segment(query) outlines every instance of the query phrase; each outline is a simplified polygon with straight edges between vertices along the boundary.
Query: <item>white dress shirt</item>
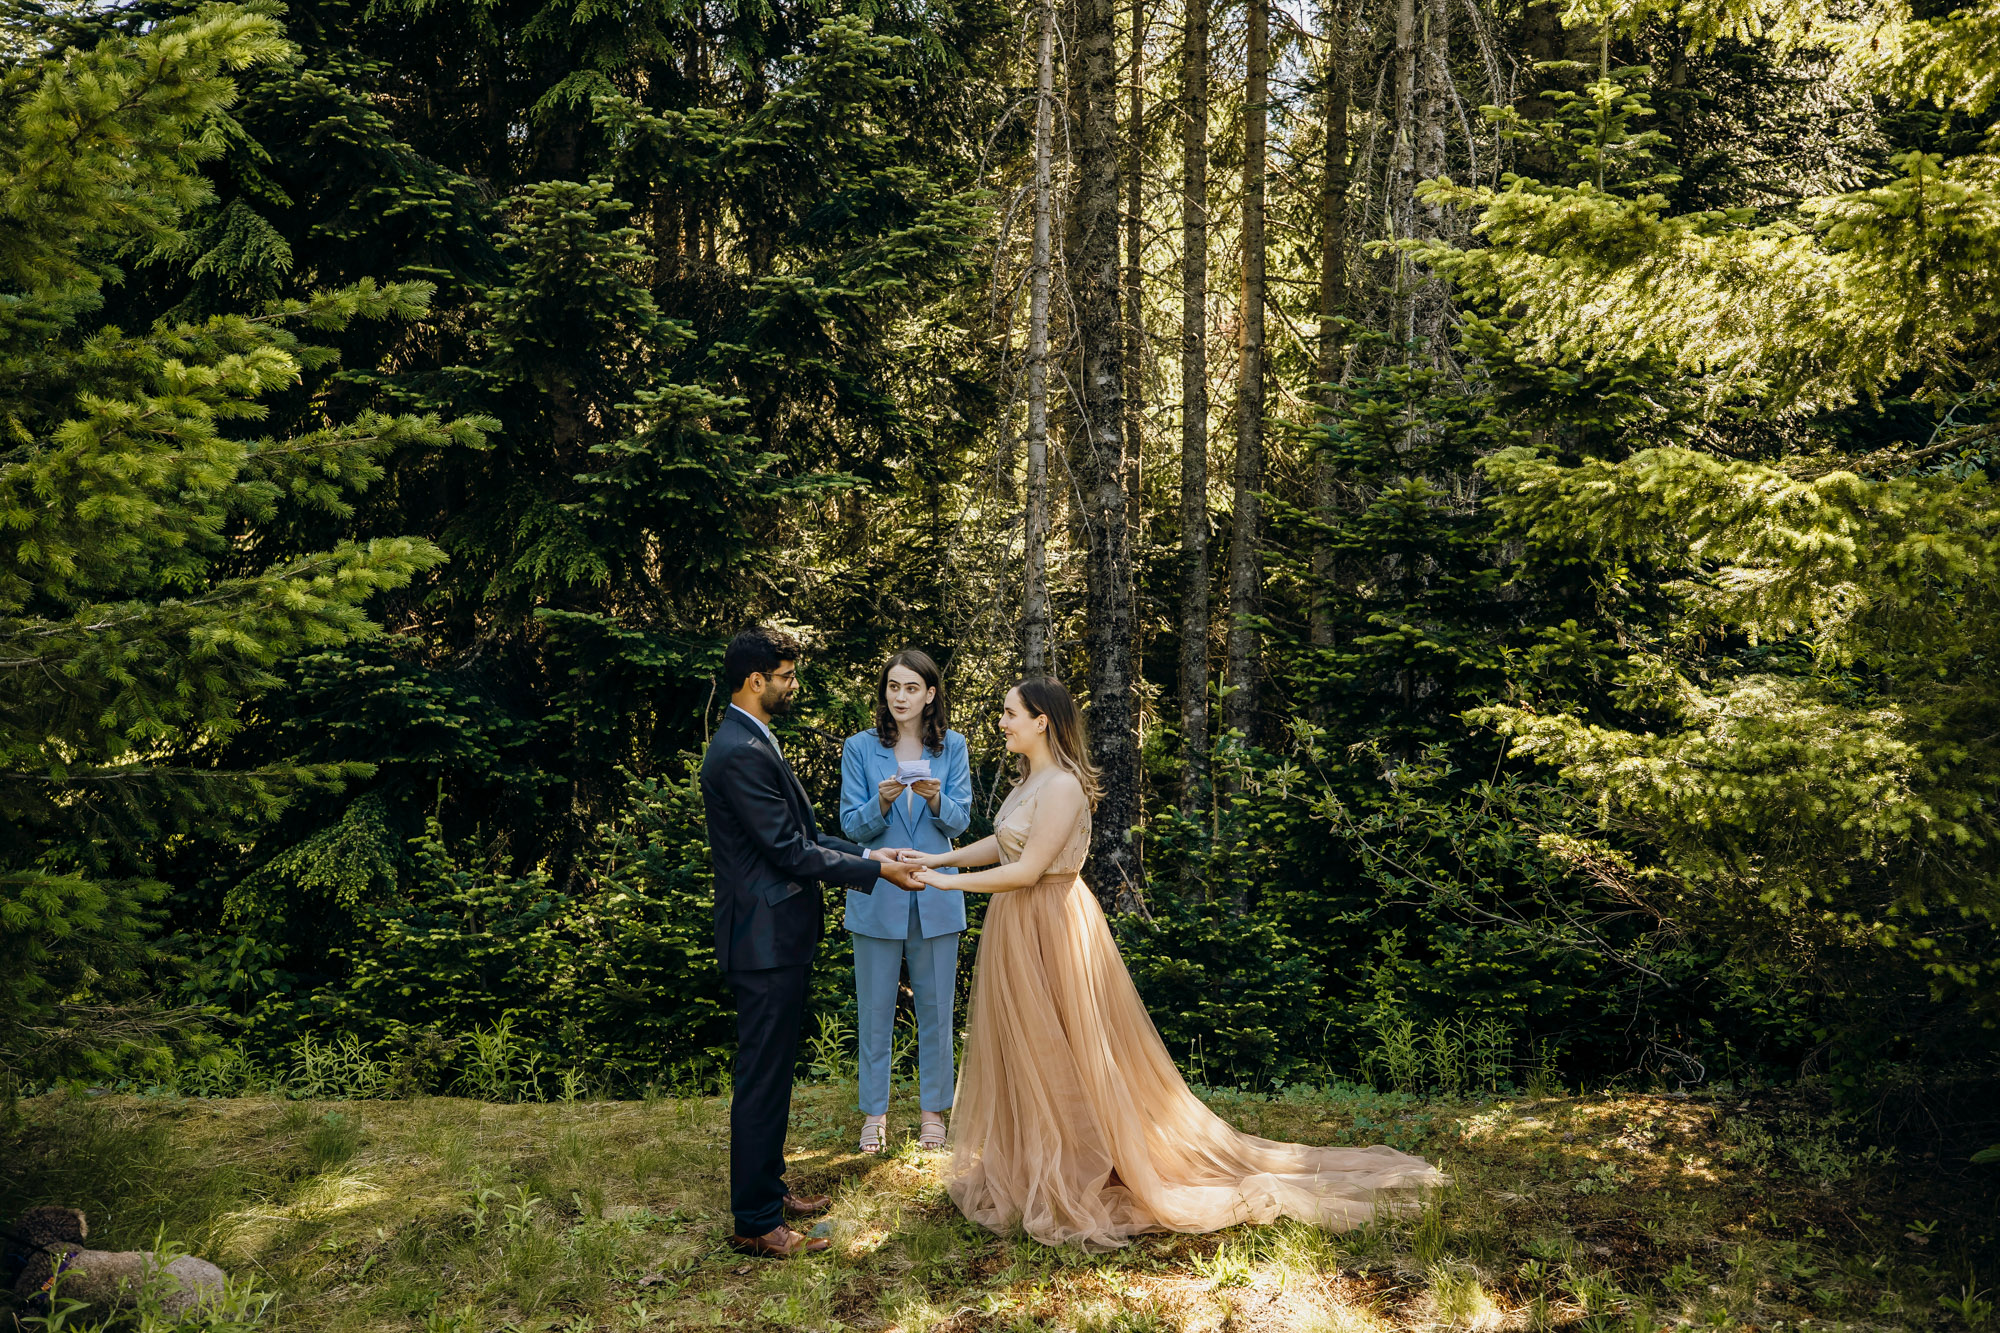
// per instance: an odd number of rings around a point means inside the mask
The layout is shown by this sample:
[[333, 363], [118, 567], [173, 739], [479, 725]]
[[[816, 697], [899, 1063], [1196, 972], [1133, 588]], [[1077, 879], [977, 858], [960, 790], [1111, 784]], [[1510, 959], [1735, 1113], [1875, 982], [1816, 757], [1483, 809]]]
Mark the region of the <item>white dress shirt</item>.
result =
[[774, 735], [768, 726], [754, 715], [731, 702], [728, 707], [751, 722], [765, 737], [782, 758], [782, 752]]

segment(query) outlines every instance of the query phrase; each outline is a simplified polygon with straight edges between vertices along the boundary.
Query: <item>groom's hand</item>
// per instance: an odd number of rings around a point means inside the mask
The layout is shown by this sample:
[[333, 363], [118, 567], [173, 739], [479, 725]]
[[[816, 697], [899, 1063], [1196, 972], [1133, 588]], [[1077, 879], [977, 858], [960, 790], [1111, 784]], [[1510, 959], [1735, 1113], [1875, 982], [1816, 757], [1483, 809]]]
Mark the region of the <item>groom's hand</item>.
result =
[[922, 869], [919, 865], [891, 860], [886, 860], [881, 863], [880, 876], [900, 888], [912, 891], [919, 890], [925, 887], [917, 878]]

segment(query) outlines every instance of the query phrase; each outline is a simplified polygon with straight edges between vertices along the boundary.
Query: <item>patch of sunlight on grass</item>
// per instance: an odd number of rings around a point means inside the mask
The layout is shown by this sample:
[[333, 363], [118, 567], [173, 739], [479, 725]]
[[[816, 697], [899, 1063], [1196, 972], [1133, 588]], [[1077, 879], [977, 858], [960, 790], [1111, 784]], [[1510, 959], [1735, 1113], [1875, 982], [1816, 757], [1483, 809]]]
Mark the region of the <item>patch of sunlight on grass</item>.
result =
[[1291, 1333], [1385, 1333], [1391, 1326], [1378, 1315], [1369, 1309], [1336, 1301], [1325, 1304], [1314, 1304], [1294, 1312], [1290, 1325]]
[[1078, 1303], [1058, 1321], [1057, 1327], [1065, 1333], [1179, 1333], [1181, 1324], [1151, 1302], [1136, 1304], [1111, 1298]]
[[844, 1181], [834, 1192], [832, 1206], [827, 1214], [833, 1251], [854, 1263], [879, 1251], [903, 1225], [904, 1211], [903, 1201]]
[[307, 1182], [288, 1204], [265, 1204], [225, 1214], [217, 1227], [218, 1248], [227, 1256], [238, 1259], [252, 1259], [287, 1229], [301, 1223], [322, 1221], [382, 1198], [385, 1192], [369, 1178], [358, 1174], [327, 1174]]
[[884, 1290], [878, 1300], [878, 1307], [893, 1333], [928, 1333], [931, 1329], [954, 1318], [954, 1310], [933, 1302], [929, 1293], [917, 1284], [907, 1283]]
[[832, 1225], [832, 1248], [851, 1262], [858, 1262], [882, 1249], [892, 1235], [891, 1230], [882, 1227], [836, 1222]]
[[1248, 1285], [1252, 1280], [1256, 1266], [1247, 1239], [1224, 1239], [1211, 1256], [1193, 1256], [1190, 1265], [1194, 1273], [1216, 1289], [1222, 1289]]
[[886, 1156], [876, 1160], [854, 1183], [857, 1188], [889, 1197], [894, 1200], [927, 1208], [949, 1206], [949, 1201], [938, 1173], [936, 1161], [925, 1161], [913, 1156], [901, 1158]]
[[1335, 1236], [1323, 1228], [1285, 1218], [1271, 1228], [1265, 1240], [1269, 1263], [1276, 1269], [1281, 1282], [1288, 1283], [1295, 1278], [1313, 1279], [1324, 1273], [1336, 1271], [1339, 1264], [1340, 1250]]
[[830, 1264], [811, 1262], [793, 1262], [772, 1265], [758, 1285], [767, 1295], [758, 1308], [759, 1317], [791, 1329], [822, 1329], [832, 1326], [834, 1297], [843, 1283], [843, 1274]]
[[1471, 1330], [1481, 1333], [1499, 1328], [1505, 1321], [1505, 1312], [1485, 1290], [1477, 1275], [1470, 1268], [1456, 1264], [1437, 1264], [1429, 1271], [1429, 1289], [1431, 1324], [1440, 1329]]

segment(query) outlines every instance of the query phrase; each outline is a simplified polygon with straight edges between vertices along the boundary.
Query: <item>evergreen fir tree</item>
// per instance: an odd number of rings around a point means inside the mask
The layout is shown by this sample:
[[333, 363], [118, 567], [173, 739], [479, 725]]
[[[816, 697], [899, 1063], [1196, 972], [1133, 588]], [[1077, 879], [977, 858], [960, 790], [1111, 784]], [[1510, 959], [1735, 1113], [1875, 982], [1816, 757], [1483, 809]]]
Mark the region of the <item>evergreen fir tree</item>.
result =
[[256, 434], [267, 397], [290, 388], [317, 354], [299, 332], [423, 315], [429, 292], [423, 285], [362, 283], [241, 313], [162, 321], [135, 333], [102, 321], [105, 291], [128, 279], [123, 266], [185, 243], [180, 221], [208, 195], [200, 170], [234, 135], [235, 72], [286, 62], [292, 51], [267, 10], [219, 4], [92, 47], [19, 58], [0, 79], [0, 522], [0, 663], [6, 673], [0, 740], [0, 1061], [44, 1073], [90, 1058], [92, 1030], [128, 1033], [143, 954], [144, 905], [158, 893], [149, 875], [161, 840], [191, 831], [221, 831], [272, 814], [302, 785], [336, 783], [364, 768], [277, 760], [248, 768], [223, 767], [217, 757], [282, 659], [373, 633], [365, 604], [439, 563], [442, 552], [421, 538], [351, 539], [266, 562], [253, 557], [255, 532], [293, 510], [345, 517], [393, 450], [478, 441], [479, 422], [369, 412], [280, 437]]
[[[1744, 210], [1672, 213], [1662, 193], [1514, 180], [1497, 190], [1434, 185], [1430, 197], [1478, 210], [1483, 248], [1423, 252], [1478, 300], [1518, 316], [1513, 345], [1530, 357], [1572, 356], [1591, 366], [1653, 357], [1706, 405], [1699, 426], [1714, 448], [1645, 447], [1593, 460], [1530, 445], [1489, 459], [1507, 529], [1527, 543], [1529, 562], [1588, 568], [1613, 619], [1637, 571], [1660, 581], [1668, 613], [1626, 635], [1613, 711], [1563, 712], [1538, 699], [1487, 708], [1475, 716], [1514, 738], [1515, 751], [1558, 766], [1625, 834], [1603, 838], [1600, 854], [1623, 859], [1649, 908], [1695, 924], [1832, 1004], [1821, 1021], [1850, 1094], [1877, 1096], [1883, 1059], [1970, 1070], [1990, 1043], [1967, 1041], [1968, 1019], [1993, 1019], [2000, 874], [1991, 804], [2000, 785], [2000, 686], [1987, 649], [2000, 629], [1991, 592], [2000, 571], [1990, 447], [2000, 360], [2000, 126], [1975, 137], [1905, 144], [1868, 188], [1805, 200], [1794, 217], [1773, 220]], [[1935, 125], [1990, 118], [2000, 83], [2000, 25], [1982, 10], [1922, 20], [1887, 6], [1867, 25], [1837, 23], [1800, 7], [1735, 4], [1674, 13], [1707, 42], [1765, 24], [1787, 41], [1826, 45], [1845, 76], [1890, 101], [1917, 102]], [[1901, 397], [1917, 410], [1884, 415], [1876, 405]], [[1602, 15], [1638, 23], [1639, 8]]]

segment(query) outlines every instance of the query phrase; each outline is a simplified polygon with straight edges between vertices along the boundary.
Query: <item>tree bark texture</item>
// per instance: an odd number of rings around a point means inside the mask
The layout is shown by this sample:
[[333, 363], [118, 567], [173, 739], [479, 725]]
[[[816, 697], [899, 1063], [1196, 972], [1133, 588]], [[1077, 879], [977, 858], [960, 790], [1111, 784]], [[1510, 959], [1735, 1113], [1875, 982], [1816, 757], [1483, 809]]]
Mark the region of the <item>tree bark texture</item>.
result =
[[1262, 522], [1259, 496], [1263, 486], [1265, 391], [1265, 200], [1269, 41], [1269, 0], [1248, 0], [1248, 68], [1245, 88], [1242, 241], [1242, 290], [1236, 463], [1234, 475], [1229, 581], [1230, 630], [1228, 635], [1226, 723], [1248, 743], [1256, 739], [1261, 636], [1254, 624], [1261, 611]]
[[[1389, 212], [1393, 239], [1406, 239], [1414, 235], [1414, 188], [1416, 181], [1416, 131], [1417, 27], [1416, 0], [1395, 0], [1393, 137], [1389, 173]], [[1398, 253], [1395, 260], [1395, 296], [1391, 335], [1402, 341], [1413, 337], [1411, 267], [1408, 257]]]
[[1065, 255], [1079, 356], [1077, 392], [1071, 395], [1070, 465], [1086, 540], [1085, 625], [1089, 719], [1093, 756], [1101, 771], [1103, 794], [1095, 815], [1089, 878], [1109, 910], [1144, 911], [1138, 822], [1141, 778], [1133, 710], [1131, 549], [1124, 470], [1124, 354], [1119, 266], [1120, 168], [1117, 117], [1116, 0], [1072, 0], [1075, 23], [1069, 62], [1072, 106], [1078, 122], [1074, 133], [1073, 186], [1066, 220]]
[[1187, 0], [1183, 53], [1182, 288], [1181, 369], [1181, 585], [1179, 665], [1183, 768], [1182, 809], [1191, 814], [1207, 808], [1209, 783], [1208, 637], [1209, 633], [1208, 511], [1207, 267], [1208, 223], [1206, 210], [1209, 0]]
[[[1449, 63], [1450, 14], [1445, 0], [1425, 0], [1420, 28], [1421, 66], [1416, 126], [1415, 181], [1439, 178], [1448, 174], [1447, 120], [1455, 93]], [[1412, 335], [1422, 346], [1425, 360], [1437, 364], [1448, 357], [1451, 305], [1448, 288], [1425, 269], [1411, 274], [1417, 286], [1412, 296]], [[1444, 235], [1448, 225], [1445, 210], [1435, 203], [1412, 208], [1411, 219], [1417, 234], [1433, 237]]]
[[1048, 673], [1051, 618], [1045, 555], [1049, 530], [1047, 379], [1051, 254], [1053, 114], [1053, 0], [1041, 4], [1038, 49], [1039, 91], [1036, 122], [1029, 337], [1027, 352], [1027, 396], [1028, 400], [1023, 629], [1023, 666], [1025, 675], [1036, 676]]
[[[1146, 0], [1132, 0], [1130, 23], [1131, 60], [1125, 133], [1124, 207], [1125, 387], [1126, 397], [1124, 455], [1130, 549], [1136, 566], [1144, 534], [1143, 464], [1145, 367], [1148, 350], [1144, 324], [1143, 291], [1143, 160], [1145, 117], [1144, 86], [1147, 15]], [[1135, 580], [1132, 645], [1135, 679], [1144, 660], [1145, 618], [1138, 606]]]
[[[1416, 169], [1419, 180], [1441, 177], [1448, 172], [1446, 126], [1454, 90], [1449, 63], [1449, 41], [1450, 19], [1446, 0], [1424, 0], [1421, 40], [1422, 69]], [[1437, 205], [1427, 205], [1426, 209], [1434, 225], [1441, 211]]]
[[[1318, 362], [1318, 378], [1322, 387], [1321, 422], [1329, 430], [1339, 406], [1338, 382], [1341, 378], [1345, 338], [1337, 321], [1348, 313], [1346, 265], [1350, 152], [1348, 121], [1351, 99], [1349, 42], [1352, 20], [1348, 0], [1323, 0], [1322, 20], [1327, 62], [1324, 83], [1325, 160], [1322, 178]], [[1333, 575], [1333, 555], [1325, 535], [1316, 536], [1311, 562], [1313, 581], [1310, 612], [1310, 638], [1315, 647], [1328, 647], [1333, 643], [1333, 627], [1325, 593]], [[1313, 467], [1313, 502], [1323, 520], [1330, 514], [1334, 501], [1335, 476], [1331, 459], [1323, 449], [1315, 455]]]

